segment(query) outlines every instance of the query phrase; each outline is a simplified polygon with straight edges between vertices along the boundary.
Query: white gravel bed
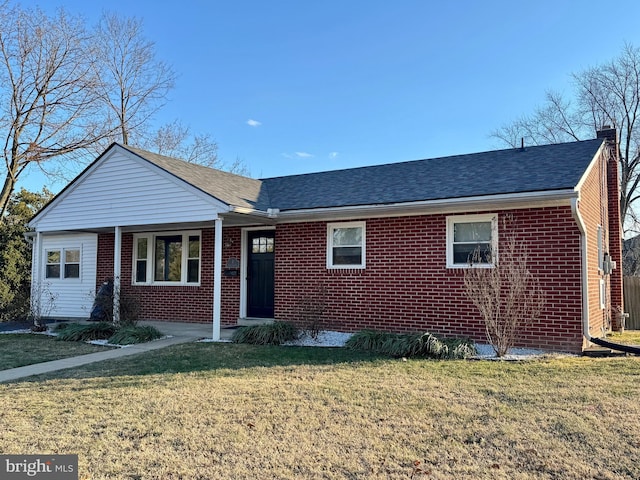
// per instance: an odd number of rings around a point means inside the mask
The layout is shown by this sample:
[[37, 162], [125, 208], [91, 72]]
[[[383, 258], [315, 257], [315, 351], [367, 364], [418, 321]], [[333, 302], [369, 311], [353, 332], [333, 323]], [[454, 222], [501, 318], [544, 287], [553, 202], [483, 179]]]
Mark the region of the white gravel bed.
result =
[[542, 350], [527, 348], [513, 348], [509, 350], [508, 354], [502, 357], [497, 357], [492, 346], [488, 344], [475, 344], [477, 355], [471, 358], [475, 359], [490, 360], [518, 361], [523, 360], [530, 360], [550, 355], [555, 356], [573, 356], [572, 354], [556, 352], [551, 352]]
[[295, 341], [287, 342], [282, 345], [289, 346], [306, 346], [329, 347], [343, 347], [348, 339], [353, 335], [348, 333], [329, 331], [321, 331], [315, 339], [305, 332]]

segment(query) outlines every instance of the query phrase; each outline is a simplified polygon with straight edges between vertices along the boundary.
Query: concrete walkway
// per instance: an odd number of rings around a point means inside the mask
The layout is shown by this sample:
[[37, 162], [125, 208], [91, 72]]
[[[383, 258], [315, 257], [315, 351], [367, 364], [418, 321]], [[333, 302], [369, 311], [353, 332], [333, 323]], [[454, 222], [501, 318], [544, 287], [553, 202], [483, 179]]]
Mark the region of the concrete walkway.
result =
[[[193, 342], [205, 338], [212, 338], [212, 324], [191, 324], [167, 322], [139, 322], [139, 325], [152, 325], [169, 337], [145, 343], [107, 350], [100, 352], [46, 362], [0, 371], [0, 383], [27, 377], [80, 366], [105, 360], [124, 357], [168, 347], [174, 345]], [[228, 329], [221, 329], [221, 337], [224, 341], [229, 338], [234, 330]]]

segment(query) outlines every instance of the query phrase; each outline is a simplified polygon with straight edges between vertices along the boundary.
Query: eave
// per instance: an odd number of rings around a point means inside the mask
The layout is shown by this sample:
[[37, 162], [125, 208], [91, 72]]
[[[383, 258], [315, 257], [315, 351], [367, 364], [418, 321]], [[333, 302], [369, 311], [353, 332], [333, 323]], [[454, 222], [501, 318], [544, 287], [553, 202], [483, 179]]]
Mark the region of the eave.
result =
[[278, 211], [276, 223], [303, 222], [307, 221], [340, 220], [355, 218], [361, 218], [392, 217], [431, 214], [442, 214], [483, 211], [549, 207], [554, 206], [571, 206], [571, 200], [578, 197], [576, 189], [572, 189], [479, 196], [450, 199], [443, 199], [387, 204], [363, 205]]

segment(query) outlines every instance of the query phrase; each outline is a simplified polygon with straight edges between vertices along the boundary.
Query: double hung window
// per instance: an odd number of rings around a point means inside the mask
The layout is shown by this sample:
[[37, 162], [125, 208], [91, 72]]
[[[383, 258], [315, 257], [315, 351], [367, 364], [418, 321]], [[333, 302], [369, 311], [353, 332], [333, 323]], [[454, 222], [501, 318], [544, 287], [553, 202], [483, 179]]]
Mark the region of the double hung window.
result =
[[328, 224], [327, 243], [327, 268], [365, 268], [366, 243], [365, 226], [365, 222], [346, 222], [344, 223], [334, 223]]
[[199, 284], [200, 280], [201, 245], [201, 233], [197, 232], [179, 232], [134, 234], [134, 245], [133, 278], [135, 284]]
[[76, 248], [49, 249], [45, 253], [46, 258], [45, 271], [45, 278], [50, 279], [76, 279], [80, 278], [80, 249]]
[[474, 266], [480, 266], [489, 267], [493, 266], [495, 257], [497, 253], [497, 216], [493, 214], [480, 214], [482, 215], [453, 216], [447, 217], [447, 266], [451, 268]]

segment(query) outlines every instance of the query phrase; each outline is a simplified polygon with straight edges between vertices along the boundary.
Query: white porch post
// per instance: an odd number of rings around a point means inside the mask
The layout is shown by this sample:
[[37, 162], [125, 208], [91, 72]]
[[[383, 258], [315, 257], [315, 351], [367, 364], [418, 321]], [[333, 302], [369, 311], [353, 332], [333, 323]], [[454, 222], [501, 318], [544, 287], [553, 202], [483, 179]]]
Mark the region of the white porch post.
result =
[[215, 218], [215, 224], [214, 263], [214, 278], [213, 301], [213, 330], [212, 337], [213, 341], [220, 341], [221, 309], [221, 292], [222, 270], [222, 218]]
[[121, 226], [116, 226], [115, 229], [114, 254], [114, 267], [113, 290], [113, 321], [117, 324], [120, 320], [120, 288], [121, 266], [121, 242], [122, 238]]

